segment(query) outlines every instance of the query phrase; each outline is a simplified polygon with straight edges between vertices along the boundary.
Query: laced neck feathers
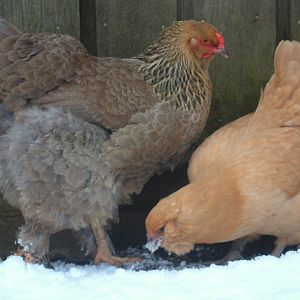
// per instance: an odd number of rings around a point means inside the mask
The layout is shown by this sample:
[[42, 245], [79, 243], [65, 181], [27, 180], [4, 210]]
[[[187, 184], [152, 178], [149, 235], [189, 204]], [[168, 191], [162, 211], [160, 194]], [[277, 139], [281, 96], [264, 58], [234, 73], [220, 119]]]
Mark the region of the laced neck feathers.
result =
[[154, 87], [155, 92], [159, 95], [162, 101], [171, 101], [177, 106], [183, 107], [189, 110], [194, 110], [198, 107], [204, 104], [210, 104], [211, 92], [211, 84], [207, 70], [209, 61], [198, 59], [193, 55], [188, 46], [188, 39], [187, 26], [183, 26], [183, 22], [189, 25], [186, 20], [173, 23], [173, 25], [162, 31], [157, 41], [136, 58], [146, 62], [140, 70], [147, 82]]

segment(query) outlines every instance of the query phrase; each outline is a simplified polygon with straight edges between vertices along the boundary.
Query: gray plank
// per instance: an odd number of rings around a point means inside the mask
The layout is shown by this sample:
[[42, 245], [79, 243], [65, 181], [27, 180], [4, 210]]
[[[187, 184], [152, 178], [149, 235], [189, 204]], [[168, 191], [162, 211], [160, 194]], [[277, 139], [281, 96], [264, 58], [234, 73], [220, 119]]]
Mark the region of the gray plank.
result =
[[278, 44], [281, 40], [287, 40], [291, 39], [291, 6], [290, 8], [291, 3], [290, 0], [277, 0], [277, 40]]
[[193, 17], [193, 0], [177, 0], [177, 20], [181, 20], [192, 19]]
[[300, 42], [300, 1], [298, 0], [291, 0], [291, 38]]
[[81, 40], [82, 42], [89, 51], [91, 54], [96, 55], [97, 53], [97, 49], [96, 28], [96, 17], [95, 0], [80, 0], [80, 30]]
[[203, 18], [215, 25], [223, 34], [225, 39], [225, 47], [229, 49], [230, 53], [230, 57], [227, 62], [221, 57], [217, 57], [210, 67], [210, 72], [213, 84], [213, 105], [206, 133], [210, 133], [219, 127], [255, 109], [259, 99], [260, 91], [270, 77], [273, 71], [273, 56], [276, 45], [276, 0], [255, 0], [249, 1], [229, 0], [225, 1], [221, 0], [194, 0], [193, 6], [194, 18], [199, 20]]
[[28, 32], [45, 32], [45, 31], [61, 33], [67, 33], [77, 38], [80, 38], [80, 28], [79, 5], [79, 0], [53, 0], [49, 1], [45, 0], [0, 0], [0, 15], [7, 19], [19, 28], [20, 30]]
[[172, 23], [176, 18], [176, 9], [177, 5], [176, 0], [145, 0], [147, 1], [133, 0], [122, 1], [116, 0], [96, 0], [97, 24], [97, 37], [98, 55], [103, 56], [131, 57], [141, 52], [155, 39], [162, 28]]

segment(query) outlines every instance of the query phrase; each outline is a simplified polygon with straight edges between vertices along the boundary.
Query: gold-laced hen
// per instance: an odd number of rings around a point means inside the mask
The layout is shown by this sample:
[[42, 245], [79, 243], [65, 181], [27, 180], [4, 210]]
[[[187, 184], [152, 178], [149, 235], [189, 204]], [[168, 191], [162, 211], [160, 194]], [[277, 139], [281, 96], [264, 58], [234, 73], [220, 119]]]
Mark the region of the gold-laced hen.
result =
[[219, 53], [225, 56], [223, 36], [210, 24], [193, 20], [177, 22], [161, 32], [156, 42], [134, 59], [102, 58], [91, 56], [79, 41], [69, 36], [51, 33], [22, 33], [2, 18], [0, 24], [0, 96], [2, 100], [1, 118], [7, 120], [0, 125], [1, 131], [7, 133], [0, 138], [0, 188], [6, 200], [22, 211], [25, 221], [18, 236], [19, 244], [36, 260], [44, 259], [48, 251], [50, 234], [69, 228], [76, 231], [86, 228], [92, 228], [96, 243], [95, 263], [105, 262], [113, 264], [122, 264], [132, 259], [115, 257], [105, 228], [109, 223], [118, 219], [118, 205], [128, 200], [131, 194], [139, 193], [152, 174], [175, 167], [202, 131], [208, 116], [211, 98], [211, 85], [208, 74], [208, 66], [214, 55]]

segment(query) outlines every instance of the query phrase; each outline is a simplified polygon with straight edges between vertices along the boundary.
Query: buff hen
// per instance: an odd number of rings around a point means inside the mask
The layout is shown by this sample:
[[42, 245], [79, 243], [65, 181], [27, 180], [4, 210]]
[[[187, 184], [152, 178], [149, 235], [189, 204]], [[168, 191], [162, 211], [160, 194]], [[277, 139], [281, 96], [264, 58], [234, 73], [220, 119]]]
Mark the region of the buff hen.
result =
[[109, 222], [118, 220], [118, 205], [127, 201], [131, 194], [139, 193], [149, 178], [155, 173], [175, 167], [202, 131], [209, 112], [211, 97], [211, 85], [208, 74], [208, 65], [214, 55], [219, 53], [225, 55], [223, 37], [216, 28], [206, 22], [188, 21], [176, 22], [162, 32], [155, 43], [135, 58], [129, 59], [95, 57], [90, 55], [80, 42], [70, 36], [50, 33], [21, 33], [2, 18], [0, 24], [0, 95], [3, 107], [14, 115], [15, 120], [7, 130], [7, 125], [1, 130], [7, 132], [0, 140], [0, 188], [8, 202], [21, 210], [26, 222], [18, 236], [18, 241], [27, 257], [40, 261], [48, 254], [49, 235], [62, 230], [92, 228], [96, 243], [95, 263], [105, 262], [113, 264], [121, 264], [131, 260], [114, 256], [106, 229]]
[[146, 220], [146, 226], [149, 238], [154, 240], [160, 237], [161, 245], [168, 251], [181, 255], [191, 251], [196, 243], [209, 244], [230, 241], [246, 240], [250, 237], [261, 235], [271, 235], [277, 237], [272, 255], [280, 256], [285, 246], [300, 244], [300, 105], [300, 43], [296, 42], [284, 41], [279, 44], [276, 50], [274, 59], [275, 71], [261, 95], [259, 103], [255, 113], [243, 117], [223, 127], [210, 136], [193, 154], [189, 164], [188, 172], [190, 183], [186, 186], [162, 200], [153, 209], [149, 214]]

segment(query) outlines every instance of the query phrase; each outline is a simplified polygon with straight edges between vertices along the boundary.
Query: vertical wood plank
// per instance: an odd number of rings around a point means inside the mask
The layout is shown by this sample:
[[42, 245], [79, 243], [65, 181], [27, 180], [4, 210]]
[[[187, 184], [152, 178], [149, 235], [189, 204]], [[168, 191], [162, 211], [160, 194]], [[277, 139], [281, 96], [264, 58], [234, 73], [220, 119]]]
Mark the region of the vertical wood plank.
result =
[[291, 39], [291, 13], [290, 0], [277, 0], [277, 14], [276, 12], [277, 19], [276, 17], [277, 22], [276, 27], [277, 25], [277, 43], [278, 43], [282, 40], [287, 40]]
[[255, 0], [249, 1], [229, 0], [225, 1], [219, 0], [194, 0], [193, 6], [194, 18], [199, 20], [203, 18], [215, 25], [223, 34], [225, 38], [225, 47], [229, 49], [230, 55], [228, 62], [221, 57], [216, 57], [210, 68], [210, 72], [213, 84], [213, 105], [208, 124], [206, 128], [206, 134], [210, 133], [219, 127], [255, 109], [259, 99], [260, 91], [270, 77], [273, 71], [273, 57], [276, 44], [276, 0]]
[[291, 0], [291, 39], [296, 40], [300, 42], [300, 1], [298, 0]]
[[177, 4], [176, 0], [154, 0], [150, 1], [130, 0], [125, 1], [111, 0], [96, 0], [97, 24], [97, 37], [98, 55], [103, 56], [131, 57], [139, 53], [152, 43], [157, 36], [161, 29], [170, 24], [176, 19], [176, 12]]
[[177, 0], [177, 20], [183, 20], [192, 19], [193, 17], [193, 0]]
[[96, 28], [96, 9], [95, 0], [80, 0], [80, 32], [81, 40], [82, 42], [92, 55], [97, 55], [97, 49]]
[[22, 31], [31, 32], [46, 32], [44, 31], [63, 33], [67, 33], [79, 39], [80, 37], [79, 0], [4, 0], [0, 0], [0, 15], [10, 21]]

